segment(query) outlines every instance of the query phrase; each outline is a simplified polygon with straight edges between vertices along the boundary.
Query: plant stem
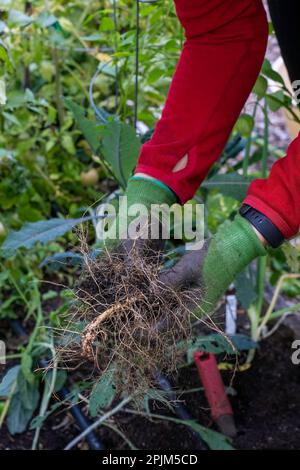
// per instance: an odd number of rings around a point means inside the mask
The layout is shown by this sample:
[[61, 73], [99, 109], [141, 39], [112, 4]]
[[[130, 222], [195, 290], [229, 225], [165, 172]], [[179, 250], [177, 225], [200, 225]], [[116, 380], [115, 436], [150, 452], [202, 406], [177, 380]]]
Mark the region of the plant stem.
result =
[[18, 359], [23, 356], [22, 355], [21, 353], [17, 353], [15, 354], [11, 354], [3, 356], [0, 356], [0, 363], [1, 365], [1, 361], [5, 360], [7, 360], [5, 361], [10, 360]]
[[29, 340], [26, 350], [29, 354], [32, 350], [34, 344], [40, 327], [43, 320], [43, 316], [42, 311], [40, 299], [40, 293], [36, 286], [35, 287], [36, 294], [38, 298], [37, 313], [37, 315], [34, 328]]
[[2, 426], [6, 416], [12, 399], [16, 389], [17, 385], [17, 379], [16, 379], [12, 386], [10, 391], [9, 396], [8, 396], [1, 414], [0, 419], [0, 429]]
[[262, 311], [264, 300], [265, 279], [266, 271], [267, 260], [267, 256], [266, 256], [259, 258], [259, 259], [257, 263], [258, 267], [257, 278], [257, 297], [256, 310], [258, 319], [258, 323], [259, 323], [259, 319]]
[[[248, 171], [250, 155], [251, 148], [253, 140], [253, 129], [248, 140], [246, 147], [245, 154], [243, 162], [243, 174], [245, 178], [248, 174]], [[258, 101], [256, 101], [253, 111], [253, 112], [252, 116], [254, 120], [257, 112], [258, 105]]]
[[[265, 256], [259, 258], [257, 264], [258, 268], [257, 275], [257, 305], [256, 307], [258, 319], [260, 318], [261, 313], [263, 306], [264, 299], [265, 277], [266, 273], [267, 257]], [[262, 178], [266, 178], [267, 174], [267, 162], [269, 150], [269, 128], [268, 109], [267, 102], [265, 99], [264, 112], [264, 141], [262, 159]]]
[[266, 178], [267, 176], [268, 169], [267, 168], [267, 162], [269, 151], [269, 128], [268, 107], [267, 102], [265, 99], [264, 112], [264, 141], [262, 159], [262, 178]]
[[[251, 323], [251, 335], [253, 340], [256, 341], [258, 337], [258, 331], [262, 309], [263, 309], [264, 297], [265, 281], [267, 262], [267, 256], [259, 258], [257, 262], [257, 277], [256, 281], [257, 295], [257, 299], [256, 304], [249, 309], [249, 316]], [[262, 178], [266, 178], [267, 174], [267, 162], [269, 151], [269, 129], [268, 108], [267, 101], [265, 98], [264, 109], [264, 139], [262, 157], [262, 167], [261, 174]], [[247, 359], [246, 363], [251, 363], [253, 359], [255, 354], [255, 350], [250, 350]]]
[[[27, 308], [28, 309], [30, 308], [30, 304], [24, 295], [22, 291], [18, 285], [11, 272], [11, 270], [8, 270], [10, 280], [14, 286], [20, 297], [23, 301]], [[4, 271], [6, 270], [6, 269], [5, 265], [1, 262], [0, 263]]]
[[61, 100], [62, 92], [60, 73], [60, 66], [59, 59], [58, 50], [55, 46], [52, 51], [52, 56], [55, 69], [55, 100], [57, 108], [58, 113], [59, 127], [62, 127], [64, 120], [64, 111]]
[[[52, 372], [51, 381], [49, 385], [45, 382], [43, 395], [40, 407], [39, 413], [39, 417], [44, 417], [48, 408], [49, 403], [51, 399], [52, 393], [54, 392], [57, 373], [57, 367], [58, 365], [56, 356], [56, 352], [54, 348], [53, 343], [38, 343], [39, 345], [51, 350], [52, 355], [53, 359], [53, 365]], [[32, 450], [36, 450], [42, 425], [42, 422], [36, 428], [32, 445]]]
[[[84, 84], [83, 79], [82, 81], [66, 63], [64, 66], [65, 68], [68, 72], [71, 75], [78, 85], [80, 89], [81, 89], [87, 100], [88, 102], [89, 100], [89, 94]], [[76, 68], [81, 72], [80, 68], [79, 66], [78, 68], [76, 63], [74, 63]]]
[[272, 313], [269, 318], [270, 321], [275, 320], [281, 316], [290, 314], [294, 312], [300, 311], [300, 303], [298, 303], [289, 307], [283, 308]]
[[265, 315], [264, 316], [257, 331], [257, 337], [256, 339], [258, 340], [260, 336], [263, 329], [266, 325], [270, 319], [278, 298], [284, 282], [287, 279], [298, 279], [300, 278], [300, 274], [285, 274], [280, 277], [280, 278], [275, 289], [275, 291], [273, 297]]
[[102, 424], [112, 430], [122, 438], [130, 448], [132, 450], [139, 450], [127, 437], [122, 431], [112, 424], [107, 422], [106, 422]]
[[77, 444], [87, 435], [93, 430], [100, 426], [101, 424], [119, 411], [128, 403], [131, 401], [132, 397], [133, 396], [129, 396], [124, 399], [114, 408], [103, 415], [86, 429], [70, 442], [64, 449], [65, 450], [69, 450], [71, 449]]

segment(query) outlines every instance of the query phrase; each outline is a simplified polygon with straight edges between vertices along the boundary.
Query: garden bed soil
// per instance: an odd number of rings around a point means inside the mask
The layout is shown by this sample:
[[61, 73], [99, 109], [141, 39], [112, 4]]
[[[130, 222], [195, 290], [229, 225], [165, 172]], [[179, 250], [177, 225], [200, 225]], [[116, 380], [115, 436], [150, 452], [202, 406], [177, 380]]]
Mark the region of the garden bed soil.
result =
[[[291, 361], [293, 335], [289, 329], [282, 327], [272, 337], [262, 342], [253, 364], [249, 370], [236, 373], [232, 385], [237, 394], [230, 397], [233, 407], [238, 433], [232, 444], [239, 449], [299, 449], [300, 445], [300, 366], [293, 365]], [[120, 429], [138, 449], [159, 450], [193, 450], [202, 449], [198, 439], [185, 426], [165, 421], [149, 421], [141, 417], [120, 413], [114, 420]], [[40, 443], [41, 449], [62, 449], [79, 431], [70, 414], [61, 411], [57, 415], [50, 417], [42, 429]], [[206, 402], [202, 392], [189, 393], [180, 397], [192, 416], [204, 425], [216, 429], [211, 420]], [[0, 431], [0, 449], [30, 449], [33, 433], [29, 432], [16, 436], [10, 436], [4, 426]], [[181, 369], [175, 383], [181, 389], [190, 389], [200, 386], [195, 366]], [[128, 445], [116, 434], [104, 426], [97, 433], [108, 449], [128, 449]], [[157, 406], [152, 411], [161, 414], [170, 415], [170, 411]], [[227, 372], [223, 374], [225, 384], [229, 386], [233, 374]], [[88, 449], [86, 443], [82, 443], [79, 448]]]

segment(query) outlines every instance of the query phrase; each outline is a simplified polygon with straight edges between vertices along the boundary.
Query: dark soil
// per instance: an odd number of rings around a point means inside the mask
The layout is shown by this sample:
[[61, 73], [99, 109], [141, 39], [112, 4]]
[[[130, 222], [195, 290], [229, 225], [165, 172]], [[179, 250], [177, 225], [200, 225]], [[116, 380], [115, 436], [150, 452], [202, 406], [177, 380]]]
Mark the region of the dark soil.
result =
[[263, 343], [254, 367], [250, 370], [241, 374], [235, 384], [237, 395], [232, 401], [235, 413], [239, 434], [235, 442], [236, 447], [244, 449], [300, 449], [300, 365], [293, 365], [291, 358], [292, 350], [291, 345], [295, 339], [287, 328], [281, 328], [276, 335]]
[[[238, 434], [233, 443], [234, 447], [240, 449], [300, 449], [300, 366], [293, 365], [291, 361], [292, 350], [291, 345], [294, 340], [292, 333], [287, 328], [282, 328], [275, 335], [261, 344], [252, 368], [247, 371], [237, 373], [234, 378], [232, 386], [237, 394], [230, 398], [233, 407]], [[186, 449], [195, 450], [199, 448], [199, 444], [191, 432], [181, 426], [165, 423], [145, 425], [145, 421], [139, 418], [134, 418], [127, 422], [126, 433], [141, 449]], [[183, 402], [190, 413], [199, 423], [217, 430], [210, 417], [208, 407], [202, 392], [198, 392], [182, 396]], [[181, 389], [191, 389], [199, 386], [199, 381], [195, 367], [181, 370], [177, 382]], [[227, 373], [223, 375], [225, 385], [231, 385], [232, 375]]]
[[[291, 359], [293, 336], [287, 328], [283, 327], [268, 340], [263, 341], [251, 369], [236, 373], [232, 385], [237, 395], [230, 397], [234, 411], [238, 434], [233, 443], [233, 447], [241, 449], [300, 449], [300, 367], [292, 364]], [[201, 444], [195, 435], [184, 426], [164, 421], [149, 421], [141, 417], [120, 413], [113, 422], [138, 449], [173, 450], [177, 449], [188, 450], [201, 449]], [[62, 449], [79, 431], [70, 414], [61, 412], [48, 419], [41, 432], [40, 447], [44, 449]], [[182, 395], [181, 399], [192, 416], [201, 424], [216, 429], [210, 417], [208, 407], [202, 391]], [[13, 437], [8, 434], [4, 426], [0, 431], [0, 449], [29, 449], [32, 441], [32, 431]], [[187, 390], [200, 385], [195, 366], [181, 369], [176, 381], [178, 388]], [[128, 449], [128, 444], [110, 429], [103, 427], [97, 432], [108, 449]], [[157, 414], [172, 415], [169, 410], [157, 406], [152, 410]], [[223, 377], [226, 385], [231, 383], [232, 373], [224, 373]], [[87, 449], [86, 443], [82, 443], [80, 449]]]
[[[71, 416], [65, 414], [54, 418], [50, 418], [43, 428], [41, 434], [39, 449], [42, 450], [59, 450], [64, 448], [70, 440], [80, 432], [73, 421]], [[0, 431], [0, 450], [30, 450], [35, 432], [29, 431], [20, 435], [11, 436], [8, 431], [5, 425]], [[80, 448], [83, 449], [88, 449], [87, 443], [83, 442]], [[60, 427], [57, 430], [56, 426]]]

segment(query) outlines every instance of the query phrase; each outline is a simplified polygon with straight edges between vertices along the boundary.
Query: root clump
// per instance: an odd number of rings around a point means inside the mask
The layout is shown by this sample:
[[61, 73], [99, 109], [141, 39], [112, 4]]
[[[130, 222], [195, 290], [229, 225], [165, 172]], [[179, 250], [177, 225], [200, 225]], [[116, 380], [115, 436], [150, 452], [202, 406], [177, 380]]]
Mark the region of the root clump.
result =
[[157, 371], [169, 374], [174, 372], [186, 341], [190, 334], [190, 312], [187, 306], [191, 299], [190, 293], [182, 288], [171, 288], [160, 281], [161, 258], [157, 252], [142, 253], [133, 245], [129, 252], [105, 253], [95, 260], [85, 256], [85, 267], [76, 286], [76, 304], [71, 313], [70, 325], [82, 324], [79, 341], [70, 340], [62, 349], [63, 357], [72, 362], [76, 361], [91, 364], [94, 374], [100, 375], [113, 365], [115, 383], [119, 392], [142, 394], [154, 385]]

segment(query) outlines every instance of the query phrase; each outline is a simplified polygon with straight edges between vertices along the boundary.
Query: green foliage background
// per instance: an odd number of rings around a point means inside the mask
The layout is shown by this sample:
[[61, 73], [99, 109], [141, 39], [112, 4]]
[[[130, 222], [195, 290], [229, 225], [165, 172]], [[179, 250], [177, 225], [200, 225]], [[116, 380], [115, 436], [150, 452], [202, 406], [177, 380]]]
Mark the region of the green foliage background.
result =
[[[2, 386], [8, 406], [0, 407], [0, 419], [7, 414], [11, 433], [26, 429], [38, 402], [38, 388], [43, 376], [33, 374], [33, 362], [42, 354], [55, 355], [51, 327], [59, 326], [72, 298], [68, 288], [73, 285], [78, 257], [78, 237], [71, 229], [84, 220], [92, 226], [95, 204], [118, 188], [123, 189], [136, 161], [141, 143], [148, 138], [160, 114], [183, 42], [183, 32], [175, 16], [172, 0], [139, 3], [139, 40], [137, 44], [137, 21], [136, 0], [79, 0], [67, 1], [55, 0], [26, 2], [19, 0], [0, 0], [0, 243], [2, 247], [0, 258], [0, 321], [8, 328], [7, 320], [19, 318], [32, 329], [28, 344], [20, 347], [14, 357], [21, 362]], [[291, 109], [291, 97], [281, 78], [266, 60], [254, 90], [256, 105], [252, 115], [243, 113], [237, 123], [228, 144], [194, 199], [206, 204], [208, 232], [214, 232], [221, 223], [234, 215], [252, 178], [266, 176], [268, 169], [268, 157], [281, 158], [283, 150], [271, 147], [268, 142], [269, 110]], [[265, 265], [259, 265], [257, 271], [242, 273], [236, 284], [240, 301], [245, 308], [249, 308], [254, 338], [261, 316], [265, 282], [275, 286], [283, 273], [300, 271], [299, 248], [288, 245], [271, 255]], [[33, 448], [37, 445], [39, 430], [47, 416], [51, 393], [66, 379], [57, 370], [44, 385], [43, 400], [38, 415], [31, 424], [36, 433]], [[283, 284], [284, 293], [292, 297], [299, 295], [299, 279], [286, 279]], [[255, 111], [261, 107], [265, 114], [265, 135], [257, 135], [255, 128]], [[95, 415], [102, 406], [100, 393], [92, 395], [92, 410]], [[278, 83], [280, 89], [275, 94], [269, 91], [268, 82], [270, 78]], [[42, 283], [49, 279], [64, 285], [65, 289], [58, 289]], [[216, 436], [206, 436], [212, 447], [229, 444], [216, 444]], [[168, 248], [172, 253], [181, 248], [171, 244]], [[96, 236], [91, 233], [90, 242], [92, 248]], [[221, 341], [219, 351], [228, 351]], [[104, 377], [94, 390], [107, 381]], [[239, 349], [250, 349], [244, 343]], [[77, 392], [85, 388], [78, 386]]]

